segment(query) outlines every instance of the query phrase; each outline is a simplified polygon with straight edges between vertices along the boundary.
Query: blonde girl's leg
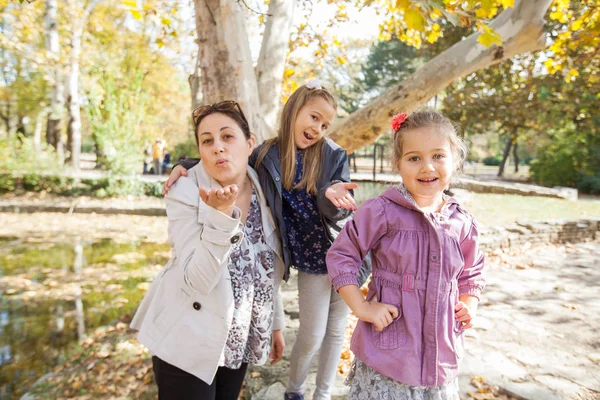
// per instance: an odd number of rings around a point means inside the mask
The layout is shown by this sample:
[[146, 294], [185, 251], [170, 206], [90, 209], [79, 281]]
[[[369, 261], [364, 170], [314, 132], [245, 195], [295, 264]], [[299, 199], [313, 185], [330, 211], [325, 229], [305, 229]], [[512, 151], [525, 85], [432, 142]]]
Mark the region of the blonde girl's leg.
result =
[[316, 400], [327, 400], [331, 398], [332, 391], [336, 376], [342, 350], [347, 319], [349, 308], [340, 295], [329, 285], [330, 296], [329, 311], [325, 336], [319, 351], [319, 362], [316, 386], [316, 390], [313, 399]]
[[325, 335], [328, 321], [329, 307], [323, 305], [330, 304], [331, 286], [327, 275], [317, 275], [298, 272], [299, 311], [300, 325], [290, 358], [289, 377], [286, 393], [304, 393], [306, 388], [306, 380], [313, 357], [319, 349]]

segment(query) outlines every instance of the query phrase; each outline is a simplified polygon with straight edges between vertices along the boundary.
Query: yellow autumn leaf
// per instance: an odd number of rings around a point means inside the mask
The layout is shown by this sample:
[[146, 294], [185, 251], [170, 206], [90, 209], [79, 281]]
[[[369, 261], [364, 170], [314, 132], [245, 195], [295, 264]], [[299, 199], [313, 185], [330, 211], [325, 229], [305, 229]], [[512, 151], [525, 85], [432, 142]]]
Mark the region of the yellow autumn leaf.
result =
[[574, 77], [578, 77], [579, 75], [579, 73], [576, 69], [572, 68], [568, 71], [568, 75]]
[[419, 31], [423, 31], [425, 24], [425, 19], [421, 13], [420, 10], [415, 7], [411, 7], [404, 13], [404, 19], [409, 29], [413, 29]]
[[396, 8], [399, 9], [405, 10], [406, 9], [410, 6], [410, 0], [397, 0], [396, 3]]
[[289, 69], [289, 68], [284, 71], [284, 77], [287, 78], [288, 78], [294, 75], [295, 73], [293, 69]]
[[581, 20], [576, 20], [571, 26], [571, 30], [574, 31], [580, 30], [583, 24], [583, 21]]
[[483, 27], [484, 31], [478, 38], [478, 42], [488, 48], [495, 44], [495, 45], [502, 46], [502, 39], [501, 35], [489, 27], [484, 25]]
[[500, 2], [504, 8], [513, 8], [514, 6], [514, 0], [500, 0]]
[[122, 5], [133, 8], [137, 8], [137, 2], [134, 0], [126, 0], [121, 2]]
[[155, 42], [159, 48], [163, 47], [165, 44], [163, 40], [159, 38], [155, 40]]
[[130, 10], [131, 13], [134, 19], [139, 20], [143, 19], [142, 18], [142, 14], [139, 11], [135, 10]]
[[165, 25], [170, 26], [172, 21], [168, 18], [162, 18], [161, 21], [162, 24]]
[[347, 63], [345, 62], [347, 62], [345, 58], [341, 56], [337, 56], [336, 59], [336, 60], [338, 64], [339, 65], [343, 65]]

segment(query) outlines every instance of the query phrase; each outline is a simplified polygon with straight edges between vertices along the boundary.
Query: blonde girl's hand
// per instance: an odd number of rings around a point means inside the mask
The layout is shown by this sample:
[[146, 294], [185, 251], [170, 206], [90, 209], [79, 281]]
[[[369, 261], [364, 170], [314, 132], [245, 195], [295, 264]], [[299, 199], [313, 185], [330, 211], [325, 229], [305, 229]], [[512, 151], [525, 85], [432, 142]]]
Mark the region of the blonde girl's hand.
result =
[[359, 186], [355, 183], [339, 182], [328, 187], [325, 193], [326, 198], [330, 200], [337, 208], [343, 208], [354, 212], [357, 208], [356, 202], [350, 193], [349, 190], [355, 189]]
[[178, 165], [173, 168], [169, 177], [163, 186], [163, 193], [162, 191], [163, 196], [165, 196], [172, 185], [182, 176], [188, 176], [188, 173], [186, 169], [180, 165]]
[[271, 358], [271, 365], [275, 364], [281, 360], [283, 356], [283, 354], [285, 347], [285, 341], [282, 330], [274, 330], [272, 333], [271, 349], [270, 351], [269, 358]]
[[221, 212], [227, 215], [232, 216], [233, 210], [238, 193], [238, 189], [237, 185], [229, 185], [222, 188], [208, 190], [203, 188], [199, 188], [199, 194], [203, 202]]
[[455, 319], [463, 324], [462, 325], [461, 329], [465, 330], [473, 327], [472, 320], [476, 317], [478, 300], [474, 297], [470, 297], [460, 301], [455, 305]]
[[375, 299], [368, 301], [364, 301], [360, 306], [355, 314], [359, 319], [373, 324], [377, 331], [381, 331], [386, 327], [392, 323], [394, 319], [398, 317], [398, 310], [395, 306], [388, 304], [380, 303]]

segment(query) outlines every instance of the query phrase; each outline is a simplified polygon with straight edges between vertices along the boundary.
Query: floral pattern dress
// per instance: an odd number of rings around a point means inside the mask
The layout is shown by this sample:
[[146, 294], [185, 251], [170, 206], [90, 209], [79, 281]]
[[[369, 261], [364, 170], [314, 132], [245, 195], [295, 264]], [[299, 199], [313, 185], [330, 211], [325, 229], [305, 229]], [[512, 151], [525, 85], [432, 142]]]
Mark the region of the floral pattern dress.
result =
[[274, 254], [265, 241], [260, 208], [254, 188], [246, 222], [243, 228], [244, 237], [233, 249], [230, 256], [229, 269], [235, 304], [232, 323], [224, 350], [223, 366], [233, 369], [238, 369], [242, 363], [257, 364], [262, 364], [267, 361], [270, 349], [273, 318], [274, 292], [273, 284], [274, 274]]

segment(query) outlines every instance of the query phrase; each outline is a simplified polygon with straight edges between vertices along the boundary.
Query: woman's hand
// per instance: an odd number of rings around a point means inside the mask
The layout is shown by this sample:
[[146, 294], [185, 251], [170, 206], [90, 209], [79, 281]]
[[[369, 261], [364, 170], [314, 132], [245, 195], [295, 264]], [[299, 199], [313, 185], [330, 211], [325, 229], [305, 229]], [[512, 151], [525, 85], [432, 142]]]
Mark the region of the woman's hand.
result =
[[455, 306], [455, 319], [462, 323], [462, 329], [464, 330], [469, 329], [473, 327], [472, 321], [476, 316], [478, 304], [478, 299], [475, 297], [466, 295], [462, 295], [459, 302]]
[[380, 303], [375, 299], [372, 300], [363, 302], [355, 309], [355, 314], [359, 319], [373, 324], [377, 331], [381, 331], [386, 327], [392, 323], [394, 319], [398, 317], [398, 308], [390, 304]]
[[336, 207], [354, 211], [357, 209], [356, 203], [349, 190], [355, 189], [359, 186], [355, 183], [339, 182], [328, 187], [325, 193], [326, 198], [330, 200]]
[[229, 185], [222, 188], [207, 190], [203, 188], [199, 188], [199, 194], [203, 202], [221, 212], [229, 216], [232, 215], [238, 193], [238, 189], [237, 185]]
[[163, 196], [165, 196], [172, 185], [182, 176], [188, 176], [188, 173], [186, 169], [180, 165], [178, 165], [173, 168], [171, 173], [166, 181], [163, 186], [163, 193], [162, 191]]
[[271, 349], [270, 351], [269, 358], [271, 358], [271, 365], [275, 364], [281, 360], [283, 356], [283, 354], [285, 347], [285, 341], [282, 330], [274, 330], [272, 333]]

